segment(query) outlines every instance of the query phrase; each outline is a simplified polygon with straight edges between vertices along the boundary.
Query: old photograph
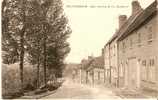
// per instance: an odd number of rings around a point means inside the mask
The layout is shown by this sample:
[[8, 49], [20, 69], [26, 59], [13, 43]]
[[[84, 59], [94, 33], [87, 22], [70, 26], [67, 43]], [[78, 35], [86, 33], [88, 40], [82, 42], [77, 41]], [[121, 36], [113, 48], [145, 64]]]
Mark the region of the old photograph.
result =
[[60, 99], [77, 99], [82, 100], [87, 99], [93, 99], [97, 100], [102, 99], [158, 99], [158, 7], [157, 0], [1, 0], [1, 54], [1, 99], [32, 99], [34, 100], [39, 99], [44, 100], [49, 99], [53, 100]]

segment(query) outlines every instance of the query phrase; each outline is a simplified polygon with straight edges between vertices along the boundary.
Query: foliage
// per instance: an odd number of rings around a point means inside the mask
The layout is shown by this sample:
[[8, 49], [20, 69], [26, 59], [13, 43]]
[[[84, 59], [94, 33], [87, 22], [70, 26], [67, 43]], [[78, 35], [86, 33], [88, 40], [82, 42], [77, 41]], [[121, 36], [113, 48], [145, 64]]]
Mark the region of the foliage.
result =
[[[19, 73], [20, 71], [18, 67], [18, 63], [14, 63], [16, 64], [6, 65], [3, 64], [2, 67], [2, 93], [5, 94], [15, 93], [19, 91], [20, 89], [20, 73]], [[34, 81], [36, 80], [36, 76], [35, 73], [36, 69], [31, 65], [29, 64], [25, 64], [24, 71], [24, 86], [25, 88], [27, 84], [33, 84], [31, 85], [35, 86]]]
[[[7, 77], [11, 82], [13, 78], [18, 79], [20, 79], [16, 81], [21, 85], [21, 89], [23, 89], [26, 84], [24, 84], [30, 81], [24, 76], [32, 73], [36, 73], [36, 78], [33, 78], [38, 87], [40, 84], [39, 82], [44, 80], [46, 85], [47, 77], [50, 77], [53, 73], [57, 77], [61, 77], [62, 75], [62, 71], [64, 67], [64, 60], [67, 55], [70, 51], [69, 43], [67, 41], [71, 32], [71, 30], [68, 24], [68, 20], [65, 15], [63, 9], [63, 5], [61, 0], [3, 0], [2, 5], [2, 53], [3, 63], [8, 65], [17, 63], [18, 61], [19, 67], [19, 71], [18, 69], [9, 71], [9, 73], [5, 73], [5, 77], [3, 75], [3, 78]], [[36, 65], [36, 70], [30, 71], [32, 70], [25, 69], [25, 62], [30, 63], [32, 67]], [[41, 68], [39, 67], [43, 67], [43, 69], [42, 73], [44, 73], [45, 74], [41, 74]], [[19, 75], [13, 76], [15, 75], [12, 76], [13, 73]], [[10, 87], [8, 88], [14, 87], [14, 86], [9, 85]]]

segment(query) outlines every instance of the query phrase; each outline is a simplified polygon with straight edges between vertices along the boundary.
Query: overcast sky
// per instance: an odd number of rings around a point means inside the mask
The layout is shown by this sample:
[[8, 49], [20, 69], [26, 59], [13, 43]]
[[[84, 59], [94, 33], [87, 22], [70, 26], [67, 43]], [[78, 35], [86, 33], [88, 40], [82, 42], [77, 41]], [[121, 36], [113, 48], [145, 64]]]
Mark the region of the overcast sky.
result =
[[[70, 28], [71, 26], [72, 32], [71, 36], [68, 40], [70, 43], [71, 48], [71, 52], [70, 53], [66, 59], [66, 62], [71, 63], [69, 62], [78, 63], [84, 58], [87, 58], [88, 55], [98, 56], [101, 54], [101, 50], [109, 39], [113, 34], [117, 28], [118, 26], [118, 16], [124, 14], [128, 16], [131, 14], [131, 4], [132, 0], [63, 0], [64, 2], [64, 6], [65, 12], [69, 20]], [[147, 7], [153, 0], [138, 0], [143, 8]], [[106, 7], [108, 6], [112, 6], [110, 8]]]

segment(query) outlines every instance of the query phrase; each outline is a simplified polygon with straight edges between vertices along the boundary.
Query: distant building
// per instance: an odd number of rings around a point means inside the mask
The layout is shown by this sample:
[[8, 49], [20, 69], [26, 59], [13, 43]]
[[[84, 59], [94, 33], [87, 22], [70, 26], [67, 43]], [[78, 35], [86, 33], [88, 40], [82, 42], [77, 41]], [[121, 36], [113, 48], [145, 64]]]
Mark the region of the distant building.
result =
[[95, 84], [104, 84], [105, 78], [104, 63], [104, 61], [102, 60], [104, 60], [102, 56], [98, 56], [100, 57], [94, 57], [90, 65], [87, 70], [88, 70], [89, 75], [90, 79], [90, 83]]
[[85, 59], [81, 61], [81, 65], [82, 65], [81, 69], [80, 73], [81, 71], [81, 83], [91, 84], [92, 85], [99, 84], [103, 84], [105, 80], [105, 76], [104, 65], [104, 61], [103, 56], [96, 57], [92, 57], [90, 55], [86, 61]]

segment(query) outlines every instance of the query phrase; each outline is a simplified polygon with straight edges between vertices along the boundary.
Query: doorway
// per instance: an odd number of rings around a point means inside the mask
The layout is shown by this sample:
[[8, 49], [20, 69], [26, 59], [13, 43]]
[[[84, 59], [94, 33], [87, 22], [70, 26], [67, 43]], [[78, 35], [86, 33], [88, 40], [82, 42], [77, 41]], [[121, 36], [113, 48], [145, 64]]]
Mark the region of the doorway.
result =
[[135, 58], [130, 58], [128, 61], [128, 87], [134, 89], [138, 89], [140, 86], [140, 68], [138, 60]]

